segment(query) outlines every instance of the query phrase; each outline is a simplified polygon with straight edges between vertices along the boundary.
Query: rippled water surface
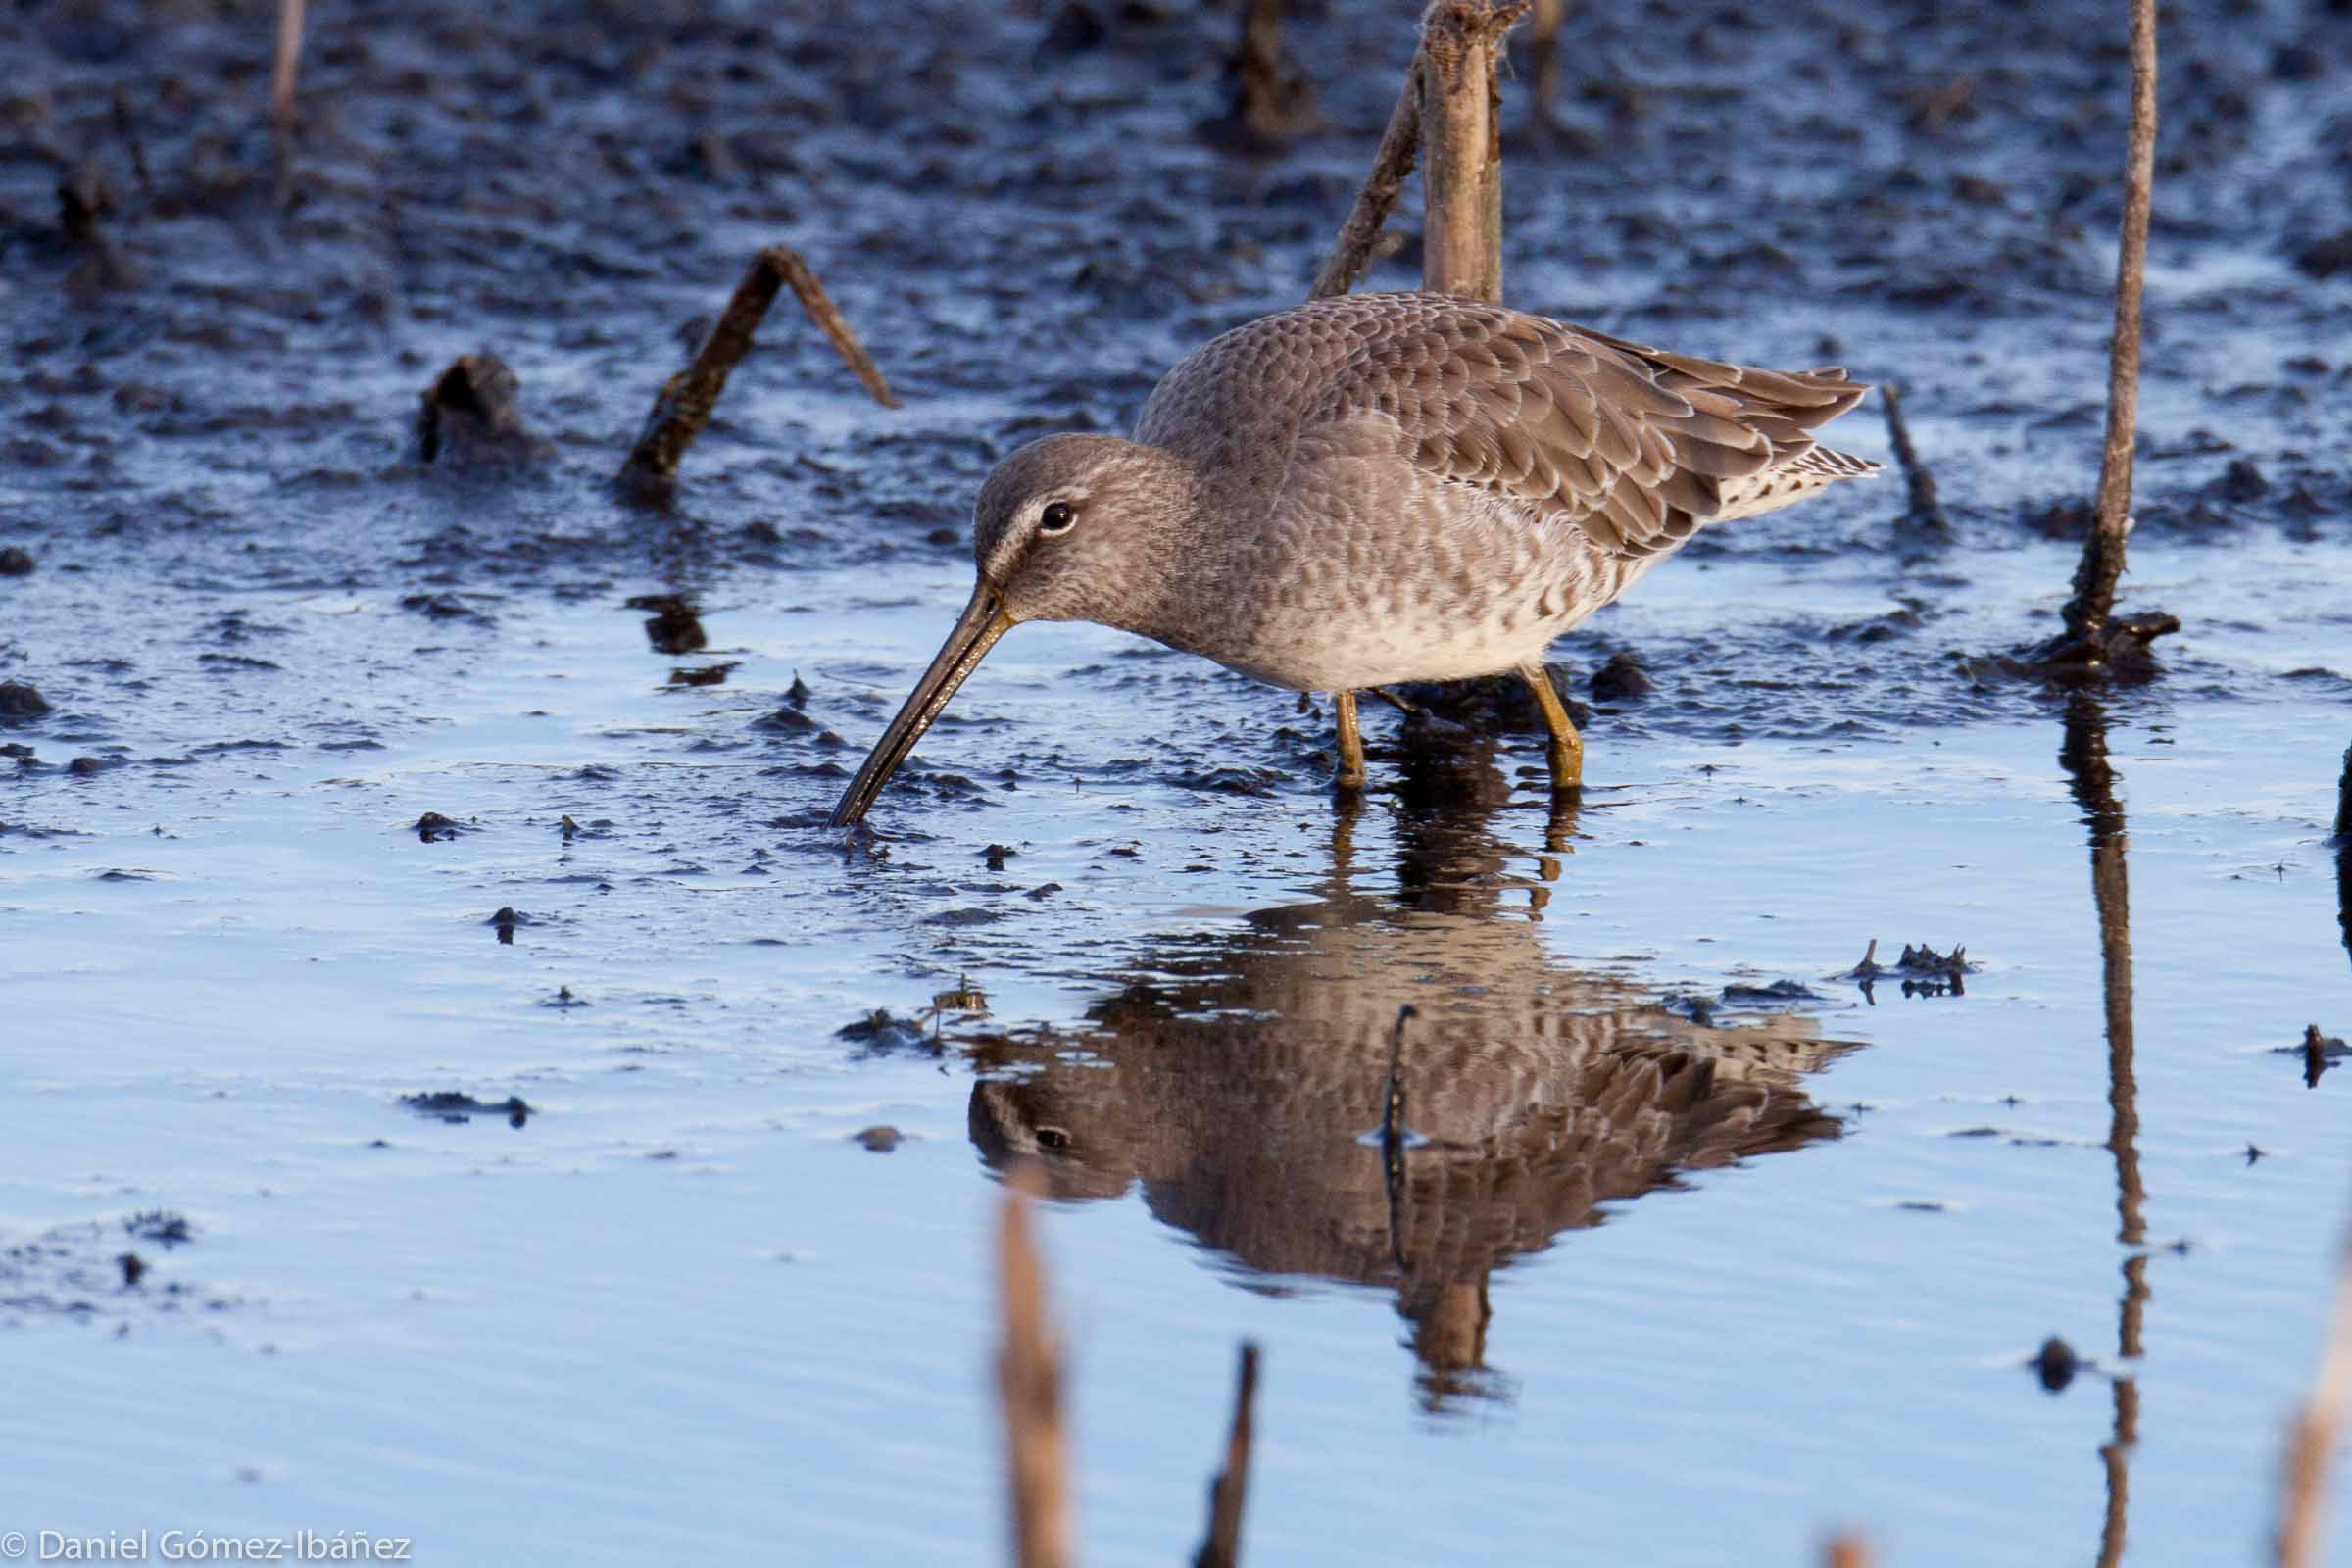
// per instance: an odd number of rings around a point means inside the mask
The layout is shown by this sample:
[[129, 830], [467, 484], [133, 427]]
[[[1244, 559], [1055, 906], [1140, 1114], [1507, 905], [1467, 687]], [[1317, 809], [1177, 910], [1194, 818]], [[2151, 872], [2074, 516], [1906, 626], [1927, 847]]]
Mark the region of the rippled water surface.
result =
[[[315, 22], [311, 114], [288, 203], [245, 96], [148, 110], [177, 74], [254, 95], [261, 29], [127, 5], [33, 9], [0, 27], [41, 135], [0, 181], [10, 222], [0, 533], [34, 568], [0, 580], [0, 671], [50, 705], [0, 729], [0, 1530], [370, 1531], [415, 1538], [417, 1562], [1003, 1561], [993, 1230], [1008, 1171], [1037, 1162], [1086, 1561], [1164, 1564], [1194, 1549], [1244, 1337], [1264, 1351], [1247, 1537], [1250, 1561], [1806, 1562], [1832, 1526], [1862, 1526], [1888, 1564], [2250, 1561], [2269, 1528], [2284, 1424], [2314, 1366], [2351, 1172], [2336, 1071], [2307, 1087], [2302, 1033], [2352, 1034], [2352, 864], [2328, 839], [2352, 711], [2349, 295], [2222, 220], [2264, 189], [2289, 250], [2347, 221], [2340, 155], [2308, 131], [2352, 62], [2345, 21], [2319, 8], [2181, 30], [2129, 604], [2181, 616], [2150, 685], [2070, 697], [1994, 669], [2055, 618], [2097, 441], [2111, 158], [2121, 67], [2052, 45], [1947, 122], [1922, 107], [2010, 36], [2107, 28], [2105, 13], [1762, 18], [1731, 54], [1595, 16], [1579, 48], [1626, 64], [1512, 145], [1513, 299], [1694, 351], [1898, 374], [1953, 520], [1947, 536], [1905, 525], [1899, 480], [1708, 535], [1556, 651], [1574, 685], [1624, 651], [1655, 689], [1594, 706], [1582, 805], [1549, 806], [1537, 737], [1460, 705], [1413, 719], [1366, 705], [1374, 789], [1351, 810], [1330, 799], [1329, 710], [1109, 631], [1026, 626], [1000, 646], [853, 842], [821, 820], [966, 594], [970, 491], [998, 454], [1045, 428], [1124, 426], [1159, 367], [1211, 330], [1298, 296], [1387, 110], [1397, 24], [1369, 7], [1294, 27], [1332, 129], [1259, 161], [1199, 137], [1229, 18], [1137, 7], [1091, 42], [1055, 18], [915, 7], [904, 37], [847, 39], [754, 9], [487, 21], [432, 8]], [[772, 319], [667, 511], [629, 510], [604, 486], [690, 319], [720, 302], [754, 244], [803, 245], [906, 398], [866, 405], [802, 322]], [[448, 357], [485, 343], [514, 364], [541, 450], [519, 469], [418, 462], [414, 400]], [[115, 186], [111, 281], [50, 224], [52, 187], [86, 155]], [[1720, 92], [1813, 159], [1778, 183], [1709, 130]], [[2025, 1364], [2053, 1335], [2091, 1364], [2051, 1393]], [[1874, 407], [1839, 439], [1885, 458]], [[1965, 963], [1895, 973], [1910, 943]], [[1763, 94], [1750, 53], [1806, 85]]]

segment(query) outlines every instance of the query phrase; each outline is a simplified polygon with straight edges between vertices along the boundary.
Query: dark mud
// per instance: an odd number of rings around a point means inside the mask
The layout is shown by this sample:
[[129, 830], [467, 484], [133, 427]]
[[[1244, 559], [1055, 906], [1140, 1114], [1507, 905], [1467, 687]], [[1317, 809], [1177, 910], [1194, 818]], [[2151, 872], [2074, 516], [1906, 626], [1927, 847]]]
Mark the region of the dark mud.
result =
[[[420, 1525], [395, 1502], [430, 1490], [461, 1556], [632, 1561], [688, 1554], [994, 1561], [981, 1170], [1029, 1154], [1053, 1173], [1046, 1241], [1072, 1321], [1091, 1561], [1164, 1561], [1198, 1531], [1197, 1468], [1235, 1334], [1266, 1345], [1252, 1548], [1292, 1561], [1555, 1554], [1562, 1509], [1602, 1556], [1799, 1561], [1826, 1520], [1871, 1521], [1900, 1560], [2043, 1561], [2098, 1540], [2124, 1454], [2136, 1538], [2211, 1559], [2254, 1537], [2334, 1248], [2343, 1080], [2270, 1054], [2351, 1005], [2352, 860], [2323, 841], [2352, 710], [2352, 278], [2330, 262], [2352, 222], [2352, 18], [2326, 4], [2169, 9], [2137, 514], [2124, 607], [2180, 614], [2159, 680], [2086, 708], [2007, 674], [1998, 659], [2054, 626], [2097, 461], [2126, 70], [2118, 18], [2098, 6], [1575, 10], [1550, 116], [1507, 85], [1506, 290], [1514, 303], [1692, 352], [1896, 380], [1945, 524], [1923, 523], [1895, 478], [1706, 535], [1554, 654], [1592, 745], [1581, 812], [1549, 808], [1535, 715], [1491, 690], [1366, 709], [1375, 786], [1360, 814], [1332, 815], [1328, 712], [1156, 648], [1078, 627], [1008, 638], [850, 843], [821, 820], [965, 594], [971, 497], [996, 458], [1049, 430], [1125, 428], [1164, 366], [1219, 328], [1300, 298], [1369, 159], [1412, 40], [1389, 8], [1332, 7], [1286, 31], [1316, 118], [1230, 135], [1232, 13], [1162, 4], [899, 8], [885, 28], [757, 7], [315, 7], [292, 140], [269, 125], [267, 20], [204, 5], [83, 0], [0, 17], [0, 1091], [26, 1106], [0, 1188], [11, 1387], [0, 1433], [27, 1487], [117, 1527], [127, 1465], [168, 1525]], [[653, 404], [766, 244], [805, 255], [904, 403], [883, 409], [789, 304], [772, 311], [662, 505], [633, 505], [611, 482]], [[149, 1316], [199, 1257], [230, 1357], [140, 1333], [111, 1360], [54, 1352], [44, 1320]], [[2098, 1377], [2044, 1402], [2015, 1371], [2045, 1341], [2097, 1348]], [[122, 1214], [169, 1204], [200, 1240], [185, 1251], [120, 1232]], [[560, 1540], [512, 1508], [517, 1486], [569, 1499]], [[1968, 944], [1855, 961], [1872, 931]], [[1371, 287], [1418, 275], [1411, 216]], [[1838, 439], [1886, 454], [1874, 405]]]
[[[404, 13], [393, 28], [347, 10], [315, 21], [299, 130], [281, 167], [253, 92], [269, 38], [192, 11], [86, 4], [19, 11], [1, 34], [20, 143], [0, 174], [9, 272], [11, 482], [0, 482], [0, 532], [68, 568], [171, 582], [190, 613], [222, 592], [396, 588], [416, 612], [494, 627], [505, 593], [605, 594], [651, 571], [684, 590], [754, 592], [780, 567], [850, 566], [878, 576], [958, 552], [976, 480], [1008, 445], [1050, 428], [1122, 428], [1170, 358], [1230, 322], [1298, 298], [1375, 137], [1409, 39], [1385, 12], [1347, 10], [1290, 27], [1325, 129], [1250, 157], [1195, 133], [1218, 110], [1229, 17], [1131, 6], [1087, 27], [919, 7], [885, 38], [707, 10]], [[1956, 527], [1946, 537], [1889, 528], [1901, 499], [1866, 488], [1694, 544], [1681, 574], [1729, 559], [1779, 563], [1814, 590], [1767, 614], [1649, 631], [1638, 650], [1665, 684], [1641, 722], [1697, 733], [1839, 733], [1999, 712], [1949, 662], [2014, 631], [1976, 612], [2017, 589], [1983, 568], [2084, 495], [2094, 462], [2124, 58], [2086, 9], [1893, 14], [1673, 12], [1573, 19], [1569, 91], [1548, 122], [1513, 93], [1507, 215], [1513, 299], [1632, 335], [1765, 362], [1844, 358], [1865, 377], [1899, 379]], [[2313, 5], [2190, 20], [2169, 30], [2140, 511], [2143, 538], [2221, 548], [2247, 534], [2340, 543], [2351, 488], [2338, 436], [2352, 421], [2346, 285], [2296, 273], [2291, 258], [2346, 225], [2345, 21]], [[756, 243], [800, 242], [907, 396], [904, 412], [864, 407], [829, 345], [787, 308], [769, 320], [666, 514], [620, 507], [604, 487], [692, 323], [715, 313]], [[526, 417], [551, 443], [540, 459], [462, 480], [412, 428], [419, 387], [430, 407], [478, 405], [491, 437]], [[27, 644], [0, 653], [66, 699], [132, 709], [122, 647]], [[442, 395], [474, 363], [502, 396]], [[1410, 279], [1411, 235], [1372, 284]], [[2248, 670], [2206, 668], [2210, 680], [2250, 696]], [[2195, 605], [2177, 662], [2200, 668]], [[1295, 774], [1293, 757], [1257, 752], [1247, 762]], [[1801, 603], [1858, 594], [1852, 615]], [[312, 671], [337, 690], [365, 673]]]

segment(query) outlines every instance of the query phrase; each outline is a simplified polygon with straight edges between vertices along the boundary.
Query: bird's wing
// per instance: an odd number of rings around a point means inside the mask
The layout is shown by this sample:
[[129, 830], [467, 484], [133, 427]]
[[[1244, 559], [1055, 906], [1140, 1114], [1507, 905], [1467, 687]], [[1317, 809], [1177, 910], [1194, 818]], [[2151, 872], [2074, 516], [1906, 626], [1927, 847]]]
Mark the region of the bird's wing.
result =
[[1356, 353], [1333, 378], [1308, 425], [1383, 414], [1394, 419], [1409, 458], [1434, 474], [1500, 492], [1544, 519], [1575, 525], [1604, 551], [1633, 560], [1675, 549], [1701, 523], [1733, 512], [1764, 473], [1797, 462], [1816, 449], [1810, 430], [1854, 407], [1867, 389], [1836, 368], [1777, 372], [1658, 351], [1592, 331], [1479, 302], [1415, 294], [1357, 297], [1321, 304], [1357, 343]]

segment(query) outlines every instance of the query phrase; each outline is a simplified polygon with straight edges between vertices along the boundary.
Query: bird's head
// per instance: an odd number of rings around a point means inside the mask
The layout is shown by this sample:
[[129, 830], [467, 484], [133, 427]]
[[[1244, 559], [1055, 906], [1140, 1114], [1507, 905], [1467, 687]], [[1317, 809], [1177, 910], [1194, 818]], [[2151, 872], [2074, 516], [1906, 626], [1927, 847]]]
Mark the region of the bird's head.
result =
[[975, 513], [974, 553], [981, 586], [993, 585], [1013, 620], [1085, 620], [1136, 629], [1157, 598], [1183, 523], [1195, 504], [1192, 470], [1165, 450], [1110, 436], [1063, 433], [1025, 445], [999, 464], [981, 489]]
[[1064, 433], [1030, 443], [1000, 462], [982, 488], [975, 512], [974, 549], [977, 580], [972, 597], [940, 651], [831, 814], [836, 827], [856, 823], [941, 710], [1004, 630], [1024, 620], [1084, 620], [1145, 632], [1159, 624], [1181, 572], [1186, 527], [1197, 503], [1194, 470], [1166, 450], [1110, 436]]

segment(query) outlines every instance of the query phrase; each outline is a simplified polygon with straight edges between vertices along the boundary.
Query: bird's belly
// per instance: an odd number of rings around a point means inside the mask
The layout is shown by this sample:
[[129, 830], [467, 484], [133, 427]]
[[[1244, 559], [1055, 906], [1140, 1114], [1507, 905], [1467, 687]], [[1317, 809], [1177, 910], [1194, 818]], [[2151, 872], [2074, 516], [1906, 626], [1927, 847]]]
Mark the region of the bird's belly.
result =
[[1283, 551], [1252, 554], [1201, 598], [1203, 614], [1158, 633], [1161, 640], [1280, 687], [1315, 691], [1354, 689], [1406, 681], [1455, 679], [1506, 671], [1542, 656], [1550, 643], [1627, 587], [1641, 566], [1597, 554], [1581, 538], [1546, 533], [1515, 511], [1480, 497], [1466, 503], [1455, 495], [1446, 513], [1410, 514], [1381, 527], [1298, 529]]
[[1561, 629], [1541, 623], [1506, 628], [1498, 624], [1420, 628], [1405, 624], [1335, 618], [1311, 638], [1263, 640], [1236, 648], [1197, 647], [1190, 649], [1242, 673], [1279, 687], [1304, 691], [1352, 690], [1410, 681], [1457, 679], [1510, 670], [1540, 656]]
[[1302, 691], [1351, 690], [1402, 682], [1456, 679], [1508, 671], [1542, 657], [1550, 644], [1614, 595], [1598, 584], [1576, 580], [1538, 587], [1511, 585], [1481, 602], [1447, 602], [1404, 590], [1385, 592], [1360, 580], [1323, 602], [1250, 623], [1188, 628], [1158, 639], [1273, 685]]

